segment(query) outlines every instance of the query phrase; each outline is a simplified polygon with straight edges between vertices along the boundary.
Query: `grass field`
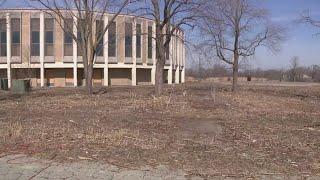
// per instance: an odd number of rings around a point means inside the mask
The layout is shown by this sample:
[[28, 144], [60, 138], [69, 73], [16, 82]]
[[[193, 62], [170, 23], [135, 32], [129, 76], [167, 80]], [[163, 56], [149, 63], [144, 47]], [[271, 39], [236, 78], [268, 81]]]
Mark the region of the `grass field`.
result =
[[192, 175], [198, 175], [204, 177], [219, 176], [250, 177], [259, 174], [320, 174], [320, 86], [314, 85], [305, 86], [258, 84], [241, 84], [238, 94], [231, 94], [231, 85], [206, 82], [195, 82], [184, 85], [168, 86], [164, 96], [157, 98], [152, 96], [153, 92], [153, 87], [116, 87], [96, 89], [95, 95], [91, 97], [86, 95], [84, 89], [64, 88], [58, 88], [43, 90], [36, 90], [27, 95], [14, 95], [0, 91], [0, 155], [22, 153], [63, 162], [84, 160], [104, 162], [123, 167], [138, 169], [143, 166], [169, 165], [173, 169], [177, 168], [182, 169]]

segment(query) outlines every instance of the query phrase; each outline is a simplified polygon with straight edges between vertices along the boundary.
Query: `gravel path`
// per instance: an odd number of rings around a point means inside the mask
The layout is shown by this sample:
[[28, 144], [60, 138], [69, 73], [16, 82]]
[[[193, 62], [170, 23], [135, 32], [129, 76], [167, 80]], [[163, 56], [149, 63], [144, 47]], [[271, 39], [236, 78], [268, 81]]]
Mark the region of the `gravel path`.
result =
[[[159, 166], [155, 169], [149, 168], [144, 168], [140, 170], [128, 170], [120, 169], [115, 166], [111, 165], [106, 165], [98, 163], [85, 162], [67, 163], [63, 164], [45, 160], [41, 160], [31, 157], [24, 155], [8, 155], [0, 158], [0, 180], [14, 180], [18, 179], [24, 180], [35, 179], [33, 180], [56, 179], [80, 179], [87, 180], [91, 179], [104, 180], [151, 180], [172, 179], [182, 180], [187, 178], [185, 177], [186, 173], [182, 171], [170, 171], [167, 167], [163, 166]], [[200, 178], [194, 177], [196, 178], [190, 178], [195, 180]]]

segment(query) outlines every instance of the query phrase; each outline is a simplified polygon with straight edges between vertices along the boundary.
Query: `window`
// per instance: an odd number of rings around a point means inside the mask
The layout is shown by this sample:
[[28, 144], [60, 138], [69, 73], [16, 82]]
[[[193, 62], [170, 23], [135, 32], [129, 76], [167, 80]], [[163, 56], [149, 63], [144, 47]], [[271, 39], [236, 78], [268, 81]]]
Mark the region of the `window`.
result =
[[[78, 43], [81, 42], [82, 42], [81, 35], [81, 31], [78, 29], [77, 30], [77, 42], [78, 40], [77, 45], [77, 56], [82, 56], [82, 43]], [[78, 20], [78, 28], [79, 28], [84, 27], [81, 23], [85, 23], [85, 22], [83, 19], [81, 22], [79, 18]]]
[[[96, 23], [96, 37], [97, 39], [103, 35], [104, 27], [104, 22], [100, 20], [97, 20]], [[104, 40], [102, 37], [101, 41], [98, 42], [97, 49], [97, 56], [101, 56], [105, 55], [103, 53], [104, 42]]]
[[40, 19], [38, 18], [32, 18], [31, 21], [31, 56], [39, 56], [40, 54]]
[[6, 48], [7, 43], [6, 30], [6, 19], [0, 19], [0, 56], [2, 56], [2, 57], [7, 55], [7, 46]]
[[11, 21], [12, 34], [11, 37], [12, 35], [12, 39], [11, 50], [12, 56], [20, 56], [20, 19], [18, 18], [12, 18]]
[[109, 57], [115, 57], [116, 55], [116, 24], [114, 21], [109, 28], [109, 32], [108, 39], [109, 39], [108, 46], [108, 52]]
[[125, 23], [125, 57], [132, 57], [132, 23]]
[[46, 18], [45, 21], [45, 56], [54, 56], [54, 19], [52, 18]]
[[166, 56], [167, 61], [169, 58], [170, 52], [169, 47], [170, 49], [169, 44], [166, 48], [165, 54]]
[[148, 58], [151, 59], [152, 57], [152, 26], [148, 26]]
[[[82, 56], [82, 46], [81, 48], [82, 43], [81, 44], [80, 46], [79, 43], [77, 43], [77, 56]], [[79, 30], [77, 32], [77, 41], [80, 42], [82, 42], [82, 41], [81, 38], [81, 34]]]
[[136, 27], [136, 56], [137, 58], [141, 58], [141, 24], [137, 24]]
[[65, 27], [68, 31], [65, 31], [64, 34], [64, 56], [73, 56], [73, 39], [71, 35], [73, 32], [73, 19], [66, 19], [64, 23]]

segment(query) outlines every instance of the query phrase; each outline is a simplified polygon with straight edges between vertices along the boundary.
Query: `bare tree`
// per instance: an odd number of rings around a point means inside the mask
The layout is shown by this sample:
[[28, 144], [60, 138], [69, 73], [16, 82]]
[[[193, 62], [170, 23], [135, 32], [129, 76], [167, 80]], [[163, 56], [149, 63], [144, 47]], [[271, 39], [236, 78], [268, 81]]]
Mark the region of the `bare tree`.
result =
[[255, 5], [250, 0], [202, 0], [202, 8], [196, 9], [195, 13], [200, 15], [203, 18], [199, 21], [199, 25], [202, 35], [206, 37], [204, 44], [215, 49], [216, 56], [222, 61], [232, 66], [233, 70], [233, 83], [232, 90], [236, 92], [238, 79], [239, 61], [254, 55], [256, 51], [256, 49], [262, 46], [266, 47], [275, 52], [278, 48], [279, 43], [284, 39], [284, 30], [283, 28], [272, 23], [269, 19], [268, 11]]
[[313, 81], [320, 81], [320, 66], [318, 65], [312, 65], [310, 68], [310, 74]]
[[320, 28], [320, 20], [316, 19], [315, 18], [311, 16], [309, 11], [306, 11], [308, 12], [302, 14], [300, 20], [302, 23], [310, 24], [311, 25], [315, 27]]
[[295, 56], [291, 59], [291, 67], [289, 72], [289, 76], [292, 81], [295, 82], [296, 82], [299, 74], [298, 72], [299, 64], [299, 57]]
[[146, 4], [143, 9], [145, 9], [147, 16], [151, 16], [155, 20], [156, 26], [156, 37], [154, 37], [156, 42], [156, 60], [157, 58], [156, 64], [155, 91], [156, 95], [161, 95], [163, 88], [163, 75], [164, 67], [166, 59], [166, 54], [168, 53], [169, 45], [173, 37], [180, 37], [175, 35], [176, 31], [180, 29], [184, 25], [191, 25], [190, 22], [196, 17], [190, 14], [192, 8], [195, 8], [196, 3], [192, 0], [145, 0], [141, 2]]
[[[63, 31], [67, 33], [77, 44], [80, 48], [84, 66], [84, 72], [88, 94], [92, 94], [93, 92], [92, 77], [93, 79], [93, 68], [95, 61], [97, 53], [102, 49], [97, 47], [100, 45], [103, 40], [104, 35], [110, 27], [114, 22], [116, 18], [132, 0], [61, 0], [32, 0], [39, 3], [47, 9], [46, 13], [50, 14], [56, 21], [59, 24]], [[101, 31], [96, 33], [94, 29], [96, 21], [103, 22], [104, 16], [108, 11], [113, 12], [111, 19], [107, 22], [105, 27], [103, 27]], [[69, 24], [64, 22], [68, 22], [68, 19], [76, 19], [77, 23], [75, 23], [78, 31], [79, 37], [74, 33], [73, 27], [73, 23]]]

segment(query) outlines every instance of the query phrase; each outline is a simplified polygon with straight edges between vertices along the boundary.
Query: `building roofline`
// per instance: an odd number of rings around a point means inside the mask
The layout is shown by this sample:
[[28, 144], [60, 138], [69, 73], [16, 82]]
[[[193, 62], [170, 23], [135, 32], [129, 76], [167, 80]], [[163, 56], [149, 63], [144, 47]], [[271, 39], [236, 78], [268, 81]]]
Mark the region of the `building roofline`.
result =
[[[21, 7], [23, 8], [0, 8], [0, 12], [3, 11], [17, 11], [21, 10], [26, 11], [50, 11], [49, 9], [45, 8], [35, 8], [29, 7], [31, 8], [25, 7]], [[128, 13], [123, 13], [123, 12], [118, 15], [126, 16], [129, 16], [143, 18], [148, 20], [152, 20], [153, 21], [154, 19], [147, 17], [139, 15], [132, 14]], [[106, 12], [106, 13], [111, 15], [116, 13], [110, 12]], [[66, 9], [60, 8], [60, 10], [69, 11], [69, 9]], [[94, 12], [99, 13], [100, 13], [102, 12], [96, 11]], [[77, 11], [75, 8], [74, 11]]]
[[[22, 8], [17, 7], [15, 8], [0, 8], [0, 14], [2, 10], [3, 11], [47, 11], [50, 9], [45, 8], [41, 8], [25, 7], [20, 7]], [[136, 17], [151, 21], [154, 21], [154, 19], [147, 17], [139, 15], [132, 14], [128, 13], [121, 13], [118, 15], [123, 16]], [[111, 15], [116, 13], [112, 13], [106, 12], [106, 14]], [[180, 28], [178, 28], [179, 31], [183, 31], [182, 32], [184, 35], [184, 31]], [[61, 8], [61, 10], [69, 11], [67, 10], [69, 9], [65, 9]], [[99, 13], [100, 13], [102, 12], [96, 11], [94, 12]], [[73, 10], [76, 11], [78, 10]]]

